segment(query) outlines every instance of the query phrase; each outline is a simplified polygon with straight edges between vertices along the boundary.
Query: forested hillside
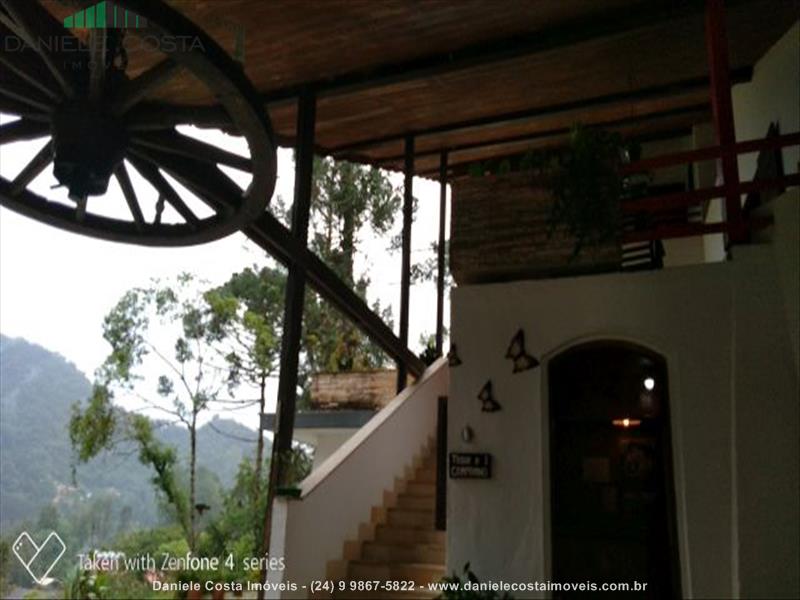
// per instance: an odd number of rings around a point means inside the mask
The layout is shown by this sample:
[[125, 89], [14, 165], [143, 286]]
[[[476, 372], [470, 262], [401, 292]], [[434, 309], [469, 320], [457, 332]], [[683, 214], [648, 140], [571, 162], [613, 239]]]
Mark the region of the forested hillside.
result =
[[[6, 532], [20, 522], [40, 518], [43, 507], [54, 505], [59, 508], [82, 505], [93, 512], [103, 509], [116, 528], [152, 525], [158, 521], [161, 514], [148, 469], [139, 463], [134, 449], [106, 453], [73, 470], [72, 452], [67, 429], [72, 403], [87, 399], [91, 385], [83, 373], [61, 356], [24, 340], [0, 335], [0, 526]], [[243, 457], [252, 458], [257, 433], [232, 420], [216, 419], [198, 430], [199, 491], [205, 496], [199, 499], [213, 507], [222, 487], [228, 488], [232, 483], [238, 466]], [[189, 438], [184, 428], [169, 424], [157, 424], [157, 435], [165, 442], [178, 448], [180, 456], [185, 457]]]

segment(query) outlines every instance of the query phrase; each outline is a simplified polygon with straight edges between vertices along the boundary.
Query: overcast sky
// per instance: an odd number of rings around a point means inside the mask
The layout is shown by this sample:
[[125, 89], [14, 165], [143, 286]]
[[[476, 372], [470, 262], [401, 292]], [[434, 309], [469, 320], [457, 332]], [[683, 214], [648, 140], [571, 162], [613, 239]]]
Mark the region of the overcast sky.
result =
[[[89, 379], [108, 353], [109, 347], [102, 338], [102, 319], [125, 291], [131, 287], [147, 285], [152, 278], [170, 278], [182, 272], [190, 272], [213, 283], [222, 283], [234, 272], [247, 266], [266, 263], [265, 253], [238, 233], [212, 243], [185, 248], [153, 248], [109, 242], [64, 231], [0, 208], [0, 332], [10, 337], [21, 337], [62, 355], [84, 372]], [[391, 234], [382, 239], [366, 239], [356, 267], [357, 271], [367, 272], [373, 283], [369, 296], [370, 303], [379, 298], [382, 305], [392, 305], [396, 322], [399, 311], [400, 255], [386, 252]], [[412, 236], [412, 260], [422, 260], [432, 255], [430, 245], [438, 236], [439, 183], [417, 178], [414, 183], [419, 206]], [[418, 351], [420, 334], [435, 332], [435, 284], [430, 283], [411, 287], [410, 346]], [[44, 144], [45, 139], [0, 147], [0, 176], [12, 179]], [[293, 184], [293, 165], [291, 149], [279, 151], [279, 172], [276, 192], [291, 203]], [[90, 198], [91, 207], [103, 206], [103, 213], [116, 214], [125, 201], [113, 178], [108, 194], [101, 198]], [[65, 190], [49, 190], [56, 182], [49, 167], [30, 187], [42, 195], [66, 197]], [[217, 132], [197, 134], [233, 150], [246, 153], [246, 144]], [[255, 428], [256, 410], [245, 410], [225, 414]], [[274, 409], [275, 382], [271, 382], [269, 411]], [[149, 186], [133, 175], [137, 192]], [[402, 177], [394, 173], [390, 178], [397, 187], [402, 186]], [[449, 306], [446, 302], [445, 322], [449, 323]], [[12, 119], [0, 116], [1, 123]]]

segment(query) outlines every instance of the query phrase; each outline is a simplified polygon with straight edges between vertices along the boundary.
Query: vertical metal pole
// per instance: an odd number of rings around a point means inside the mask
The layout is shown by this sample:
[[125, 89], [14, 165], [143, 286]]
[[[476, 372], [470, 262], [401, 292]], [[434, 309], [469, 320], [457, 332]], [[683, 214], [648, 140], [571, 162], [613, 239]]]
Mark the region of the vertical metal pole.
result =
[[726, 220], [732, 227], [729, 233], [729, 240], [734, 243], [744, 241], [746, 237], [743, 220], [740, 195], [737, 191], [739, 182], [737, 155], [734, 148], [735, 141], [735, 131], [732, 105], [728, 53], [728, 49], [723, 0], [707, 0], [705, 17], [707, 50], [710, 76], [712, 108], [718, 144], [721, 149], [721, 161], [724, 184], [726, 188], [725, 201]]
[[[272, 509], [277, 488], [286, 483], [285, 459], [292, 446], [297, 390], [299, 356], [306, 275], [298, 265], [290, 265], [286, 285], [279, 382], [274, 433], [263, 535], [263, 552], [269, 552], [272, 518]], [[300, 95], [298, 103], [294, 199], [292, 213], [292, 234], [305, 245], [307, 243], [313, 175], [316, 99], [313, 91], [306, 89]], [[268, 570], [263, 567], [260, 581], [265, 584]], [[263, 586], [258, 592], [258, 600], [264, 600]]]
[[437, 294], [436, 348], [436, 355], [442, 357], [443, 353], [444, 286], [445, 274], [445, 223], [446, 213], [448, 156], [447, 151], [442, 151], [440, 158], [440, 169], [439, 173], [440, 189], [439, 226], [438, 255]]
[[[402, 248], [400, 326], [400, 341], [404, 347], [408, 347], [409, 323], [410, 260], [411, 256], [411, 230], [413, 218], [413, 186], [414, 164], [414, 137], [409, 135], [405, 137], [404, 186]], [[398, 364], [397, 393], [401, 392], [407, 385], [407, 368], [405, 364]]]
[[446, 489], [448, 473], [447, 458], [447, 430], [448, 426], [447, 419], [447, 406], [448, 398], [442, 395], [438, 400], [437, 410], [436, 469], [435, 523], [436, 529], [442, 531], [446, 530]]

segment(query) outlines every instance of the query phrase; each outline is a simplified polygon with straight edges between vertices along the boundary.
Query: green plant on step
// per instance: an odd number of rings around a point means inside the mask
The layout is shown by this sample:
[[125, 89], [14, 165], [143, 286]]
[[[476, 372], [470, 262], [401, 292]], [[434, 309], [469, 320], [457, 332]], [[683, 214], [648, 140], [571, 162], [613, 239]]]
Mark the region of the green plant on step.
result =
[[495, 591], [480, 589], [481, 582], [470, 568], [470, 563], [466, 563], [463, 568], [463, 578], [458, 576], [455, 572], [450, 576], [442, 578], [442, 582], [447, 588], [438, 598], [442, 600], [513, 600], [513, 597], [506, 593], [501, 596]]

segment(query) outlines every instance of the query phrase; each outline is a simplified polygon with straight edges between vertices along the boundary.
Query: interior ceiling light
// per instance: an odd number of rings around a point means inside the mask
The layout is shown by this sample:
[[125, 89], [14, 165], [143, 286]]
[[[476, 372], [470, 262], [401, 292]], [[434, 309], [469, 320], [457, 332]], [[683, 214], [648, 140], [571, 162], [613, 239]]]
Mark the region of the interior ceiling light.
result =
[[639, 426], [641, 423], [640, 419], [623, 418], [621, 419], [615, 419], [611, 421], [614, 426], [626, 428]]

